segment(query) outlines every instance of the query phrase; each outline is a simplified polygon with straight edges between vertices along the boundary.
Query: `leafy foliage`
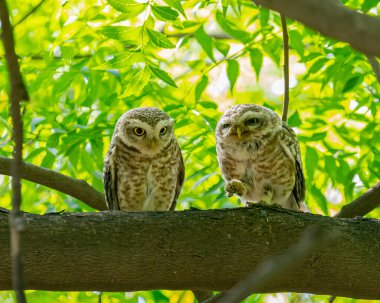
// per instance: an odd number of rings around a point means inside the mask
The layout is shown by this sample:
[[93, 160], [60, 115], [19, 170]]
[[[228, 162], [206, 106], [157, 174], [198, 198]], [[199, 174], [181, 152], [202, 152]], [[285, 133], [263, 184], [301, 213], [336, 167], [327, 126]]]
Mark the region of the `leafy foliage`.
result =
[[[255, 103], [274, 109], [280, 114], [283, 93], [281, 65], [282, 43], [280, 18], [276, 13], [257, 7], [251, 2], [236, 0], [216, 2], [167, 0], [163, 1], [103, 0], [48, 1], [14, 29], [23, 74], [31, 97], [31, 102], [24, 105], [25, 160], [88, 182], [101, 192], [103, 159], [116, 121], [121, 114], [130, 108], [152, 105], [164, 109], [176, 122], [176, 134], [179, 140], [186, 164], [186, 182], [178, 204], [178, 210], [192, 206], [203, 209], [240, 206], [238, 199], [226, 199], [216, 157], [214, 131], [218, 119], [227, 107], [236, 103]], [[368, 189], [380, 178], [380, 88], [364, 55], [354, 51], [346, 44], [328, 39], [297, 23], [289, 21], [291, 64], [291, 95], [289, 123], [297, 131], [303, 155], [307, 187], [307, 203], [312, 212], [333, 216], [342, 206]], [[23, 186], [23, 210], [40, 214], [65, 209], [73, 211], [87, 211], [92, 210], [79, 201], [49, 189], [24, 181]], [[3, 59], [0, 63], [0, 155], [11, 157], [12, 145], [7, 93], [9, 88], [5, 63]], [[156, 291], [132, 294], [104, 294], [104, 302], [194, 302], [190, 292]], [[97, 302], [97, 295], [93, 293], [59, 293], [29, 292], [30, 302]], [[40, 1], [18, 1], [7, 1], [15, 24]], [[379, 1], [347, 0], [344, 5], [378, 16]], [[1, 175], [0, 199], [2, 207], [10, 207], [10, 178]], [[12, 302], [12, 294], [5, 292], [0, 295], [0, 301]], [[266, 296], [253, 296], [245, 302], [262, 302]], [[306, 296], [303, 302], [321, 300], [319, 296]], [[380, 216], [379, 211], [374, 211], [371, 216]]]

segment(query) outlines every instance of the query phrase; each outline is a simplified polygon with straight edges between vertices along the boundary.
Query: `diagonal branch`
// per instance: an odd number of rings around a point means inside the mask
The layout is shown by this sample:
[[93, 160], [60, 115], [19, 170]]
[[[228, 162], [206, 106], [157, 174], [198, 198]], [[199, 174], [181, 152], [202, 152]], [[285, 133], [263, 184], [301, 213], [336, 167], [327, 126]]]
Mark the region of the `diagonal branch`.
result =
[[380, 56], [380, 45], [379, 41], [380, 23], [380, 18], [360, 13], [343, 6], [341, 2], [337, 0], [323, 0], [325, 1], [316, 0], [253, 0], [256, 4], [279, 12], [290, 18], [301, 22], [307, 26], [316, 30], [325, 35], [335, 39], [349, 43], [354, 48], [366, 54]]
[[243, 281], [239, 282], [215, 301], [219, 303], [238, 303], [240, 302], [253, 293], [263, 288], [270, 283], [271, 280], [278, 275], [287, 273], [292, 268], [303, 261], [305, 258], [318, 249], [322, 248], [332, 241], [332, 239], [337, 237], [322, 231], [324, 230], [318, 226], [313, 226], [305, 231], [300, 241], [284, 253], [278, 256], [276, 256], [263, 263]]
[[19, 25], [23, 22], [37, 10], [46, 0], [42, 0], [34, 7], [25, 15], [17, 22], [13, 25], [13, 28], [17, 27]]
[[[100, 210], [107, 210], [104, 195], [96, 190], [85, 181], [72, 178], [57, 172], [31, 164], [23, 162], [22, 178], [32, 182], [40, 184], [59, 191], [80, 200], [95, 209]], [[0, 174], [9, 175], [11, 174], [11, 167], [12, 159], [6, 158], [0, 156]]]
[[340, 218], [352, 218], [358, 216], [363, 216], [380, 206], [380, 181], [375, 186], [370, 189], [365, 193], [347, 205], [343, 206], [341, 210], [335, 217]]
[[375, 56], [368, 56], [367, 54], [367, 58], [375, 74], [377, 80], [380, 85], [380, 65]]

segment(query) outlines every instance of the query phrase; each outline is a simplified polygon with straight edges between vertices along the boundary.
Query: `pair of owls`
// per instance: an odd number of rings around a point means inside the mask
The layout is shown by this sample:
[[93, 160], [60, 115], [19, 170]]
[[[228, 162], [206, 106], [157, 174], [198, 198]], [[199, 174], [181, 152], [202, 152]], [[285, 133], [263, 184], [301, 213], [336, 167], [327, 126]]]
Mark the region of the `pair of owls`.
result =
[[[271, 110], [261, 106], [246, 104], [234, 106], [225, 112], [218, 123], [216, 131], [217, 155], [220, 168], [226, 183], [225, 189], [228, 196], [237, 195], [246, 204], [258, 202], [269, 204], [277, 204], [290, 209], [299, 210], [305, 195], [305, 185], [299, 146], [295, 133], [287, 124], [282, 122], [277, 114]], [[105, 161], [104, 172], [104, 186], [108, 208], [125, 211], [174, 210], [180, 192], [184, 181], [185, 169], [180, 149], [174, 135], [173, 121], [165, 112], [153, 107], [131, 109], [118, 119]]]

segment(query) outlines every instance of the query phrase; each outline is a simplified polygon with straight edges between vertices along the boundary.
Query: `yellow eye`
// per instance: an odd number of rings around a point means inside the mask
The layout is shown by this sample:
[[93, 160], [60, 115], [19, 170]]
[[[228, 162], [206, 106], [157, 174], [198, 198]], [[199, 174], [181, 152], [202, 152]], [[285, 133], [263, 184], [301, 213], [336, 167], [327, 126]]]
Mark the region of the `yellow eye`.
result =
[[167, 127], [164, 127], [160, 129], [160, 135], [164, 135], [167, 131]]
[[140, 136], [144, 135], [145, 131], [144, 129], [137, 127], [133, 129], [134, 134], [138, 136]]

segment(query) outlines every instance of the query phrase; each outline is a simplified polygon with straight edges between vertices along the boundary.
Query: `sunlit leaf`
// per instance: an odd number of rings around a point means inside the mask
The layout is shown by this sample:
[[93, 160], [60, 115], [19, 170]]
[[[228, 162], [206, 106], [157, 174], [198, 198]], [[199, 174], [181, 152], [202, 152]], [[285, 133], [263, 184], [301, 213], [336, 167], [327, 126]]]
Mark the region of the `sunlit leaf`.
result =
[[169, 39], [164, 35], [157, 31], [149, 29], [147, 29], [147, 32], [149, 36], [153, 43], [159, 47], [166, 48], [174, 48], [175, 46], [175, 45], [171, 43]]
[[230, 82], [230, 91], [232, 92], [239, 74], [239, 63], [235, 60], [227, 60], [227, 75]]
[[122, 16], [126, 19], [136, 16], [141, 13], [146, 9], [147, 5], [147, 3], [140, 3], [130, 0], [107, 0], [110, 5], [117, 10], [125, 14]]
[[156, 76], [163, 81], [171, 86], [176, 87], [178, 87], [174, 81], [169, 75], [169, 74], [162, 70], [156, 67], [149, 65], [149, 67], [155, 76]]
[[172, 21], [176, 20], [179, 15], [177, 11], [174, 10], [168, 6], [163, 6], [153, 5], [151, 6], [153, 14], [159, 19], [165, 21], [167, 20]]

